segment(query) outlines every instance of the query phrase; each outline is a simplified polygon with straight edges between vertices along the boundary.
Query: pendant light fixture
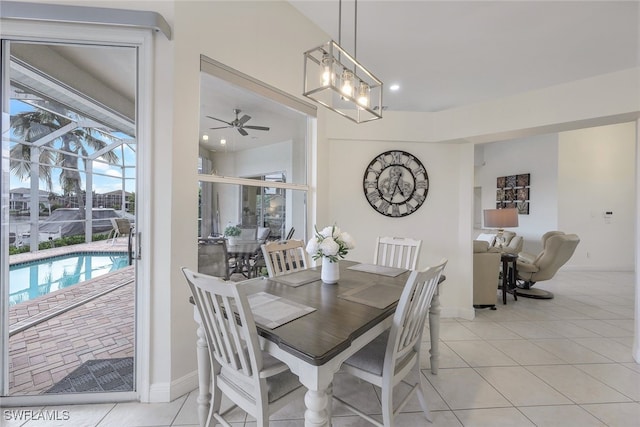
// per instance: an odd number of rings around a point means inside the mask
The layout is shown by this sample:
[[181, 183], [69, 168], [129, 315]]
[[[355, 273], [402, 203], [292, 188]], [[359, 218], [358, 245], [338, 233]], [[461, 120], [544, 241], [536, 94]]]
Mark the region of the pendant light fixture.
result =
[[383, 83], [356, 60], [357, 46], [357, 0], [354, 3], [354, 53], [353, 57], [341, 47], [342, 13], [342, 0], [340, 0], [338, 20], [339, 31], [338, 44], [333, 40], [304, 53], [304, 96], [357, 123], [362, 123], [382, 118], [382, 95]]

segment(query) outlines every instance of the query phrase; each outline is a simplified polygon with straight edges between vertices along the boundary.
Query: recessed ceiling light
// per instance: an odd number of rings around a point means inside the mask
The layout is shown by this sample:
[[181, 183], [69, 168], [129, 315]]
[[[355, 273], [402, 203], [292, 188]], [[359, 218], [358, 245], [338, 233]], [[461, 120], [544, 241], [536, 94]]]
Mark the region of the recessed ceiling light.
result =
[[393, 84], [389, 86], [389, 88], [391, 91], [395, 91], [399, 90], [400, 86], [397, 84]]
[[227, 139], [221, 139], [220, 142], [221, 145], [225, 145], [227, 141], [225, 140]]
[[209, 138], [207, 134], [204, 134], [202, 137], [203, 141], [208, 141]]

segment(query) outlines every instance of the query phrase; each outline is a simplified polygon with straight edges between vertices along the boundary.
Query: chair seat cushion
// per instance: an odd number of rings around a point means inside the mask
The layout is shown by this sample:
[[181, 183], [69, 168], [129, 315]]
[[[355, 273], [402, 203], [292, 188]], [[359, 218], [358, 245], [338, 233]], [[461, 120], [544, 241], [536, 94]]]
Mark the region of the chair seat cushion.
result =
[[377, 337], [372, 341], [345, 361], [344, 364], [351, 366], [378, 376], [382, 376], [383, 367], [387, 344], [389, 337], [389, 329]]
[[273, 402], [303, 386], [299, 381], [297, 376], [288, 370], [268, 378], [267, 380], [268, 399], [269, 403]]
[[[277, 400], [294, 390], [302, 386], [297, 376], [287, 369], [286, 371], [280, 373], [267, 378], [268, 400], [270, 402]], [[266, 370], [285, 364], [268, 353], [263, 351], [262, 353], [263, 361], [263, 369]]]

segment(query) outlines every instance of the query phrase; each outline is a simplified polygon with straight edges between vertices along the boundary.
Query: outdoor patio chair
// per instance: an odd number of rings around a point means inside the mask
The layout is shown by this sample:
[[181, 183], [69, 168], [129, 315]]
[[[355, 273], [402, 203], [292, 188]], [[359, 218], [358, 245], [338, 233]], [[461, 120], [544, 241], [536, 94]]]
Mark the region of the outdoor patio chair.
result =
[[226, 245], [226, 239], [222, 238], [209, 238], [205, 239], [199, 239], [198, 244], [198, 272], [212, 276], [223, 278], [225, 280], [230, 280], [230, 272], [235, 270], [235, 261], [231, 259], [228, 253]]
[[189, 286], [202, 324], [209, 350], [210, 363], [212, 368], [211, 405], [205, 425], [212, 426], [218, 422], [224, 425], [230, 426], [220, 413], [222, 393], [256, 420], [258, 426], [269, 426], [269, 416], [291, 402], [298, 400], [302, 402], [306, 390], [286, 365], [265, 352], [261, 351], [257, 330], [247, 296], [247, 282], [224, 282], [218, 278], [193, 272], [186, 268], [182, 269]]
[[[431, 422], [431, 415], [425, 400], [424, 377], [420, 371], [420, 351], [423, 332], [431, 301], [436, 291], [441, 274], [447, 263], [447, 259], [442, 259], [438, 264], [421, 271], [412, 271], [405, 285], [395, 312], [391, 328], [382, 334], [345, 361], [340, 370], [381, 388], [382, 415], [383, 423], [378, 422], [341, 398], [334, 396], [336, 400], [344, 404], [349, 410], [380, 427], [394, 427], [393, 418], [403, 407], [414, 392], [417, 394], [420, 405], [427, 419]], [[402, 381], [412, 388], [395, 409], [393, 403], [393, 390]]]
[[110, 233], [112, 236], [112, 240], [111, 244], [114, 245], [118, 237], [122, 237], [127, 236], [131, 233], [133, 228], [131, 223], [128, 219], [124, 218], [111, 218], [110, 220], [112, 224], [113, 228]]
[[408, 238], [398, 237], [377, 237], [374, 255], [374, 264], [390, 267], [404, 268], [412, 270], [416, 270], [421, 247], [422, 241]]

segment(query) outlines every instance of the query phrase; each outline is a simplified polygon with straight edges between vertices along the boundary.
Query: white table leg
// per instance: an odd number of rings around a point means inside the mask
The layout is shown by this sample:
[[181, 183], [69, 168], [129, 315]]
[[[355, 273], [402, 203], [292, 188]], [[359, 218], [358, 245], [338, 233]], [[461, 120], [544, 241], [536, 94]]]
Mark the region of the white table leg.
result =
[[210, 390], [211, 378], [211, 370], [207, 344], [205, 336], [204, 329], [199, 325], [197, 329], [197, 354], [198, 376], [199, 393], [197, 399], [197, 408], [199, 423], [201, 427], [205, 426], [209, 414], [211, 398]]
[[308, 390], [305, 395], [305, 399], [304, 399], [306, 408], [304, 416], [305, 416], [305, 427], [324, 427], [329, 425], [329, 418], [327, 409], [328, 403], [328, 395], [323, 391]]
[[430, 342], [431, 340], [430, 357], [431, 371], [433, 375], [437, 375], [439, 367], [439, 341], [440, 329], [440, 311], [441, 311], [439, 299], [439, 291], [440, 285], [438, 285], [432, 300], [429, 312]]

